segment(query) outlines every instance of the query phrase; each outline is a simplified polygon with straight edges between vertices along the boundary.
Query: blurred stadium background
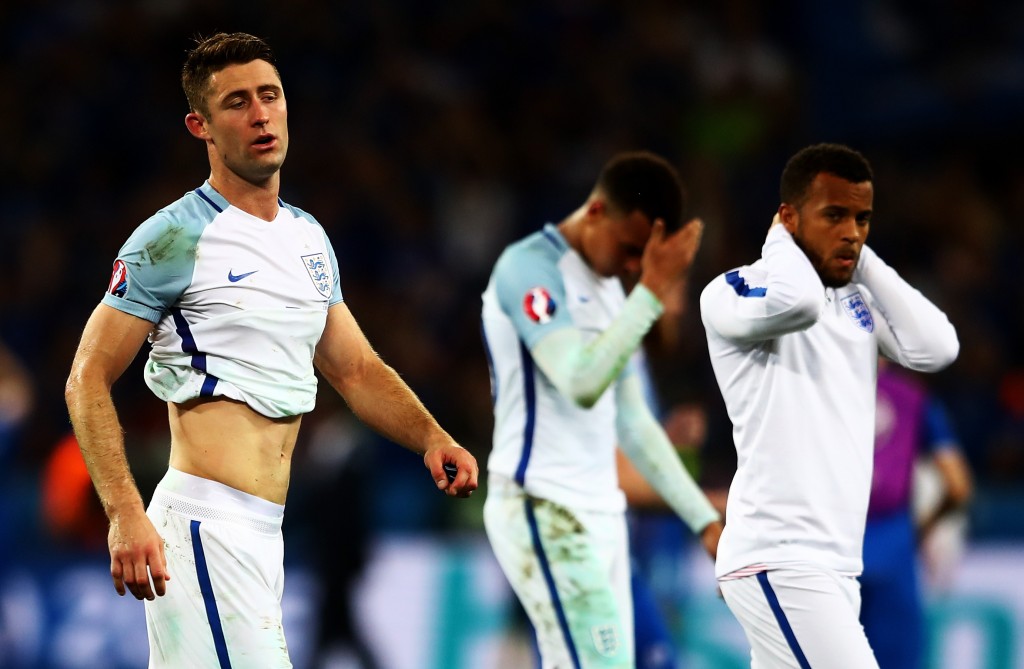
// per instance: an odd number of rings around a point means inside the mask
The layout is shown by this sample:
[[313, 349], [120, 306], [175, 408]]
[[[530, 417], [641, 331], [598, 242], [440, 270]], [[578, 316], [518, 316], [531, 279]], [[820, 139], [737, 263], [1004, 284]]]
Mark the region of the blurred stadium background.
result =
[[[219, 30], [252, 32], [267, 38], [277, 52], [289, 102], [292, 141], [281, 196], [319, 217], [339, 255], [344, 296], [381, 355], [405, 377], [441, 422], [485, 463], [491, 423], [488, 378], [478, 332], [479, 295], [504, 244], [566, 214], [585, 197], [602, 162], [617, 149], [648, 148], [678, 164], [707, 228], [691, 293], [720, 271], [755, 258], [777, 203], [777, 179], [786, 158], [803, 144], [842, 141], [864, 151], [876, 168], [876, 213], [871, 242], [879, 253], [947, 311], [962, 337], [959, 361], [928, 382], [948, 406], [979, 485], [963, 546], [940, 547], [929, 583], [932, 667], [1024, 668], [1024, 284], [1020, 279], [1024, 229], [1024, 4], [981, 0], [860, 0], [849, 2], [722, 0], [718, 2], [537, 0], [380, 0], [376, 2], [163, 0], [4, 0], [0, 5], [0, 75], [8, 94], [0, 105], [0, 343], [0, 600], [0, 667], [144, 667], [147, 653], [141, 604], [118, 600], [108, 582], [104, 524], [69, 443], [63, 386], [82, 325], [104, 291], [115, 252], [137, 223], [208, 176], [202, 148], [185, 133], [178, 71], [191, 37]], [[329, 577], [352, 592], [354, 625], [382, 669], [525, 667], [524, 623], [482, 538], [479, 496], [459, 504], [437, 495], [417, 458], [364, 432], [333, 394], [325, 392], [303, 429], [287, 511], [287, 629], [296, 667], [313, 667], [318, 623], [344, 628], [341, 598], [325, 596]], [[715, 594], [708, 561], [684, 547], [679, 559], [657, 573], [654, 586], [668, 597], [687, 667], [745, 667], [742, 633]], [[701, 470], [708, 485], [726, 485], [735, 462], [726, 418], [711, 374], [698, 317], [692, 309], [683, 319], [679, 343], [652, 351], [657, 386], [665, 404], [700, 403], [710, 421]], [[143, 386], [140, 357], [115, 388], [135, 474], [147, 495], [166, 468], [166, 410]], [[331, 667], [359, 667], [336, 652]]]

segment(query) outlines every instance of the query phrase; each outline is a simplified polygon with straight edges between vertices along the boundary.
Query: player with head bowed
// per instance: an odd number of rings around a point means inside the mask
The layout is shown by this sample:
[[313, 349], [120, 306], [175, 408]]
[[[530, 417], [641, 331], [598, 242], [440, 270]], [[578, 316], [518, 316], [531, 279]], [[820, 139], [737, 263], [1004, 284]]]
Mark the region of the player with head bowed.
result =
[[[722, 526], [719, 516], [687, 472], [647, 404], [633, 357], [643, 337], [661, 315], [665, 298], [683, 289], [702, 234], [702, 222], [685, 218], [685, 196], [677, 174], [665, 160], [646, 151], [616, 154], [605, 166], [587, 200], [568, 217], [510, 245], [498, 259], [482, 300], [483, 332], [491, 366], [495, 423], [484, 518], [488, 538], [501, 566], [534, 626], [544, 667], [634, 667], [630, 577], [624, 497], [615, 475], [617, 443], [714, 556]], [[625, 275], [638, 280], [627, 298], [618, 277]]]

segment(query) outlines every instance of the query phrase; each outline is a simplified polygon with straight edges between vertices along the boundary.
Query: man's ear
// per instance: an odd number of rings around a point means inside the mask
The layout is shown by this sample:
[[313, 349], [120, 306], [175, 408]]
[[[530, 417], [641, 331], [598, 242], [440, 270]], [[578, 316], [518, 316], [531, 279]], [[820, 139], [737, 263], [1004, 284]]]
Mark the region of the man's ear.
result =
[[587, 205], [587, 215], [591, 218], [598, 218], [602, 216], [606, 213], [607, 206], [604, 200], [599, 197], [595, 197], [590, 199]]
[[786, 203], [781, 203], [778, 213], [780, 221], [784, 227], [791, 235], [795, 233], [797, 229], [799, 220], [799, 213], [795, 207]]
[[196, 112], [189, 112], [185, 118], [185, 124], [190, 133], [196, 138], [204, 140], [208, 140], [210, 137], [206, 127], [206, 120], [203, 116]]

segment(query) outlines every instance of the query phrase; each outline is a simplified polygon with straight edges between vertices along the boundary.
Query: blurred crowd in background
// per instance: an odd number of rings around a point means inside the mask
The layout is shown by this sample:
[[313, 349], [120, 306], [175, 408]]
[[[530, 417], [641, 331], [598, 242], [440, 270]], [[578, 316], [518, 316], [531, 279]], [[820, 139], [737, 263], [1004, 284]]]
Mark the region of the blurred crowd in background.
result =
[[[104, 291], [120, 245], [140, 222], [207, 178], [203, 147], [185, 132], [186, 101], [177, 81], [185, 51], [199, 33], [242, 30], [265, 37], [276, 50], [289, 104], [292, 149], [283, 171], [282, 198], [316, 215], [334, 241], [345, 299], [382, 357], [404, 376], [439, 421], [484, 464], [489, 450], [491, 415], [488, 374], [479, 332], [480, 295], [499, 251], [510, 241], [562, 218], [585, 199], [601, 166], [615, 151], [642, 148], [661, 153], [679, 168], [706, 233], [675, 340], [652, 342], [649, 351], [656, 386], [665, 407], [698, 405], [709, 419], [701, 471], [709, 486], [727, 485], [735, 462], [729, 424], [711, 372], [695, 297], [713, 275], [756, 258], [778, 202], [778, 179], [786, 158], [805, 144], [839, 141], [862, 151], [875, 167], [875, 213], [869, 244], [949, 314], [961, 337], [961, 356], [951, 368], [927, 380], [948, 408], [980, 487], [971, 518], [972, 539], [1023, 538], [1024, 441], [1024, 283], [1019, 279], [1024, 238], [1024, 5], [980, 0], [864, 0], [856, 2], [721, 0], [717, 2], [534, 0], [216, 2], [211, 0], [6, 0], [0, 4], [0, 76], [7, 91], [0, 117], [0, 564], [63, 549], [105, 551], [105, 523], [74, 460], [62, 390], [81, 329]], [[324, 383], [316, 411], [305, 419], [285, 525], [292, 559], [315, 553], [317, 537], [345, 537], [343, 553], [358, 561], [359, 537], [375, 532], [477, 532], [483, 493], [460, 505], [438, 495], [418, 458], [363, 431]], [[140, 356], [114, 388], [130, 459], [145, 494], [167, 469], [167, 409], [143, 385]], [[325, 518], [316, 508], [358, 508]]]

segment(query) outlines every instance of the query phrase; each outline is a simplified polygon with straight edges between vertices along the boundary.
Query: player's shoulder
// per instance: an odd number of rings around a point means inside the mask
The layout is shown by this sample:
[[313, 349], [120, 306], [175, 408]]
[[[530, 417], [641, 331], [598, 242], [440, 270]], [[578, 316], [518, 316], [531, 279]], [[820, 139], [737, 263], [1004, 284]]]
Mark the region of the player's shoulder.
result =
[[302, 220], [319, 227], [322, 227], [317, 219], [308, 212], [296, 206], [290, 204], [279, 198], [279, 204], [281, 208], [289, 213], [297, 220]]
[[752, 264], [735, 267], [719, 274], [710, 281], [702, 291], [702, 295], [713, 295], [718, 293], [735, 294], [742, 297], [749, 296], [763, 295], [767, 281], [767, 271], [762, 259]]
[[177, 200], [160, 209], [142, 222], [130, 236], [126, 246], [144, 248], [149, 254], [164, 255], [179, 250], [194, 248], [203, 231], [222, 209], [218, 209], [216, 203], [202, 198], [200, 188], [187, 193]]
[[546, 266], [555, 267], [560, 259], [570, 247], [553, 224], [548, 224], [543, 228], [507, 246], [500, 256], [495, 266], [495, 276], [510, 272], [517, 273]]

